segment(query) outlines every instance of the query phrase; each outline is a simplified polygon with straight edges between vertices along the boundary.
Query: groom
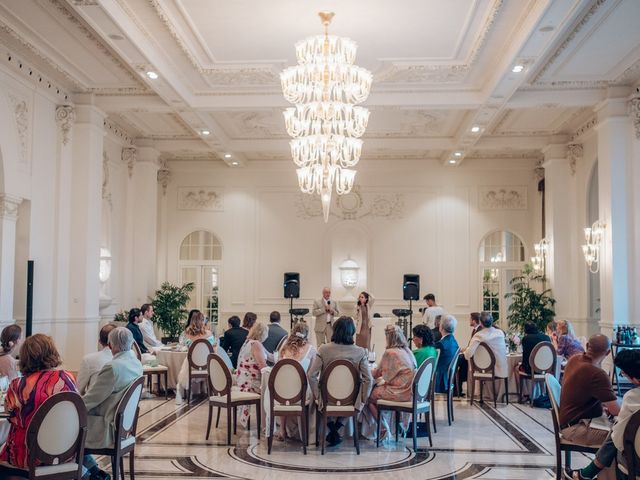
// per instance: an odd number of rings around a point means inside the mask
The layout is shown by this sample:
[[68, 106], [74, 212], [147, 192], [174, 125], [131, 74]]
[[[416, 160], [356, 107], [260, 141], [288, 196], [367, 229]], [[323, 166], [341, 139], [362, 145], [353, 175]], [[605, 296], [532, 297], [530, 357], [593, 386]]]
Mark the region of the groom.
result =
[[339, 310], [337, 305], [331, 298], [331, 288], [325, 287], [322, 292], [322, 298], [314, 301], [312, 313], [315, 318], [314, 330], [316, 335], [317, 343], [318, 347], [323, 344], [331, 342], [333, 319], [339, 315]]

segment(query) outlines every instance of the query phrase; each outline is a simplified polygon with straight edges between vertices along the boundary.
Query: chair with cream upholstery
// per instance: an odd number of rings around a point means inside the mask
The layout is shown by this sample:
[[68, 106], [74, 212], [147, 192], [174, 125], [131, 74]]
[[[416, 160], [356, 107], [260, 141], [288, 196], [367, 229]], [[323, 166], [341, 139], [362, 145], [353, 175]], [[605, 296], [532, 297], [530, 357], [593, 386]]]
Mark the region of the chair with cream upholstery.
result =
[[111, 457], [112, 471], [112, 478], [117, 480], [119, 471], [124, 480], [124, 464], [123, 459], [128, 453], [129, 457], [129, 472], [131, 480], [135, 480], [134, 457], [135, 457], [136, 433], [137, 422], [139, 413], [139, 406], [138, 406], [145, 380], [144, 375], [130, 384], [125, 391], [116, 409], [114, 427], [115, 425], [114, 443], [113, 447], [96, 449], [85, 449], [85, 454], [105, 455]]
[[485, 342], [481, 342], [474, 353], [469, 362], [471, 376], [470, 391], [471, 389], [470, 401], [473, 405], [475, 390], [475, 382], [478, 381], [480, 388], [480, 403], [483, 403], [483, 390], [485, 382], [491, 382], [494, 399], [494, 407], [497, 407], [497, 393], [495, 384], [496, 380], [504, 380], [506, 404], [508, 405], [509, 401], [508, 378], [497, 377], [495, 374], [495, 356], [492, 350]]
[[571, 468], [571, 452], [596, 453], [599, 448], [580, 445], [569, 442], [563, 439], [560, 432], [559, 417], [559, 413], [561, 393], [561, 385], [553, 375], [547, 373], [545, 376], [545, 384], [552, 408], [551, 409], [554, 431], [556, 450], [556, 478], [559, 480], [563, 478], [562, 465], [562, 451], [565, 451], [565, 464], [567, 468]]
[[357, 418], [359, 412], [356, 408], [356, 402], [360, 391], [361, 381], [359, 373], [355, 366], [349, 360], [334, 360], [322, 371], [319, 381], [321, 400], [317, 417], [320, 423], [320, 428], [316, 428], [316, 447], [321, 442], [321, 454], [324, 455], [326, 439], [325, 434], [328, 417], [350, 417], [353, 421], [353, 439], [357, 454], [360, 455], [359, 440], [359, 432]]
[[82, 462], [85, 450], [84, 445], [87, 433], [87, 411], [80, 395], [74, 392], [61, 392], [50, 397], [38, 408], [28, 428], [26, 440], [28, 453], [28, 471], [24, 475], [31, 480], [53, 480], [80, 479], [82, 475]]
[[[162, 377], [164, 380], [164, 384], [165, 398], [168, 399], [168, 367], [162, 365], [152, 366], [142, 364], [143, 368], [143, 376], [147, 378], [147, 388], [150, 393], [152, 390], [152, 385], [153, 375], [157, 375], [158, 393], [160, 393], [161, 381]], [[142, 354], [137, 343], [134, 341], [132, 345], [132, 349], [135, 353], [139, 361], [142, 363]]]
[[[400, 402], [395, 401], [378, 399], [376, 403], [378, 411], [377, 422], [377, 435], [376, 446], [379, 447], [380, 435], [380, 424], [382, 410], [394, 411], [397, 419], [400, 413], [404, 412], [412, 414], [412, 435], [414, 452], [417, 448], [417, 419], [420, 414], [426, 415], [426, 425], [430, 446], [433, 446], [429, 419], [431, 403], [430, 398], [432, 380], [435, 369], [435, 358], [427, 358], [420, 366], [417, 370], [414, 375], [412, 386], [412, 398], [410, 401]], [[396, 427], [399, 422], [396, 419]], [[396, 431], [396, 441], [397, 439], [397, 429]]]
[[284, 417], [283, 426], [288, 416], [300, 417], [300, 431], [304, 454], [307, 455], [308, 431], [309, 403], [307, 397], [307, 389], [308, 383], [305, 371], [298, 361], [291, 359], [282, 359], [277, 362], [271, 371], [268, 384], [269, 394], [269, 410], [270, 414], [269, 421], [268, 454], [271, 454], [274, 431], [275, 416]]
[[640, 411], [636, 411], [629, 419], [623, 434], [623, 451], [624, 465], [618, 461], [618, 470], [628, 477], [629, 480], [635, 478], [628, 472], [636, 472], [635, 479], [640, 480], [640, 475], [637, 474], [640, 472]]
[[191, 398], [191, 388], [193, 380], [204, 380], [208, 379], [207, 360], [209, 355], [214, 352], [213, 345], [206, 339], [198, 339], [193, 342], [189, 348], [187, 358], [189, 373], [187, 388], [187, 402], [189, 405]]
[[281, 339], [277, 345], [276, 349], [274, 351], [278, 353], [287, 340], [289, 336], [288, 334]]
[[[436, 372], [441, 352], [438, 348], [436, 354], [432, 375], [430, 386], [430, 393], [429, 398], [430, 404], [430, 411], [433, 424], [433, 429], [434, 433], [437, 433], [436, 421], [435, 416], [435, 382]], [[399, 416], [396, 416], [396, 435], [397, 437], [399, 422]]]
[[529, 360], [531, 375], [527, 374], [523, 371], [517, 370], [519, 378], [519, 402], [522, 403], [523, 399], [523, 389], [525, 380], [531, 381], [531, 392], [529, 398], [530, 404], [533, 405], [536, 385], [545, 385], [545, 374], [548, 373], [554, 375], [556, 370], [557, 353], [552, 343], [544, 341], [537, 344], [531, 352]]
[[461, 350], [462, 349], [458, 348], [448, 368], [448, 376], [449, 382], [447, 386], [447, 403], [448, 425], [450, 426], [454, 419], [453, 399], [455, 383], [456, 383], [456, 374]]
[[209, 406], [207, 432], [206, 439], [209, 440], [213, 411], [213, 406], [218, 407], [218, 411], [216, 425], [216, 429], [219, 421], [221, 407], [227, 409], [227, 444], [231, 445], [232, 410], [233, 408], [233, 415], [234, 433], [236, 433], [237, 421], [236, 422], [237, 407], [254, 405], [256, 410], [257, 420], [257, 436], [260, 440], [261, 418], [261, 396], [257, 393], [236, 391], [238, 390], [232, 390], [232, 379], [231, 372], [227, 366], [223, 358], [212, 352], [208, 357], [207, 361]]

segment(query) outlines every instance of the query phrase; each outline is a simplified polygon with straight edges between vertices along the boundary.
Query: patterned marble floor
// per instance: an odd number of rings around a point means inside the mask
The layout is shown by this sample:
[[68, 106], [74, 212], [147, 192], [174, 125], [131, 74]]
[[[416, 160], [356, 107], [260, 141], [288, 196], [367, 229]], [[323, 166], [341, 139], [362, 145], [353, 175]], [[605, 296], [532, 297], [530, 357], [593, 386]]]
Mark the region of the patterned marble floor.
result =
[[[190, 406], [176, 407], [173, 400], [150, 399], [142, 401], [138, 445], [136, 449], [136, 479], [207, 478], [262, 479], [319, 479], [327, 473], [332, 479], [385, 478], [398, 474], [404, 479], [438, 479], [442, 480], [483, 479], [554, 479], [555, 454], [550, 412], [516, 404], [492, 406], [488, 404], [471, 406], [465, 400], [454, 403], [456, 419], [451, 427], [447, 426], [445, 404], [436, 402], [438, 432], [433, 437], [434, 447], [427, 450], [428, 440], [420, 437], [417, 451], [413, 451], [410, 439], [389, 443], [376, 449], [375, 442], [361, 441], [361, 455], [357, 456], [351, 442], [346, 440], [340, 447], [329, 448], [323, 457], [313, 445], [304, 457], [300, 444], [294, 441], [274, 442], [272, 454], [267, 456], [266, 440], [257, 441], [254, 429], [250, 434], [239, 427], [231, 447], [225, 445], [226, 426], [223, 414], [218, 429], [213, 428], [210, 440], [206, 442], [207, 405], [201, 399]], [[579, 467], [589, 462], [587, 455], [573, 454], [573, 465]], [[107, 458], [100, 461], [106, 466]]]

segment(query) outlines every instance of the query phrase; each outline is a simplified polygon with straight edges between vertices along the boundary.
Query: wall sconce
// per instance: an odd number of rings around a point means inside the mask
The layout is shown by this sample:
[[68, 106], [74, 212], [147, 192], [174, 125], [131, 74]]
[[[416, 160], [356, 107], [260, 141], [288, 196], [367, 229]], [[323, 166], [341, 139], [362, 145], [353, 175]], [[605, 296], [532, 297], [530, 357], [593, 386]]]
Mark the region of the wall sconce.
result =
[[111, 269], [111, 262], [112, 258], [110, 252], [107, 248], [101, 247], [100, 250], [99, 276], [100, 283], [106, 283], [110, 277]]
[[341, 274], [341, 282], [343, 287], [348, 291], [352, 290], [357, 285], [359, 278], [359, 270], [360, 268], [357, 263], [349, 257], [341, 263], [339, 267]]
[[531, 257], [531, 260], [534, 272], [539, 273], [545, 275], [546, 271], [546, 258], [548, 254], [549, 248], [549, 244], [544, 237], [539, 243], [534, 244], [535, 256]]
[[604, 234], [604, 230], [606, 226], [603, 222], [596, 220], [590, 228], [588, 227], [584, 229], [585, 240], [586, 244], [582, 245], [582, 250], [587, 264], [591, 273], [597, 273], [599, 270], [599, 260], [600, 248]]

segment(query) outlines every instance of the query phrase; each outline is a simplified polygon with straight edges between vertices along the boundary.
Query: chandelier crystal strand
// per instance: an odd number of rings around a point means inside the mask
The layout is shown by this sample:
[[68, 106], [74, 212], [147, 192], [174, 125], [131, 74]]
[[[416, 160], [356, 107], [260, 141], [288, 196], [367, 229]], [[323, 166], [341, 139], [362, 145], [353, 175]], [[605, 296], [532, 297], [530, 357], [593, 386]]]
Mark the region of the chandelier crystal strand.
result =
[[328, 219], [333, 189], [340, 195], [349, 193], [354, 183], [356, 172], [352, 168], [359, 162], [363, 143], [360, 137], [365, 133], [370, 111], [357, 105], [368, 97], [372, 81], [371, 73], [363, 68], [353, 65], [356, 56], [357, 46], [353, 40], [328, 34], [328, 27], [334, 14], [330, 12], [319, 12], [325, 31], [324, 35], [310, 37], [295, 44], [298, 65], [287, 68], [280, 74], [284, 98], [295, 106], [284, 110], [286, 131], [292, 138], [290, 145], [293, 160], [297, 167], [299, 186], [303, 193], [320, 195], [325, 223]]

